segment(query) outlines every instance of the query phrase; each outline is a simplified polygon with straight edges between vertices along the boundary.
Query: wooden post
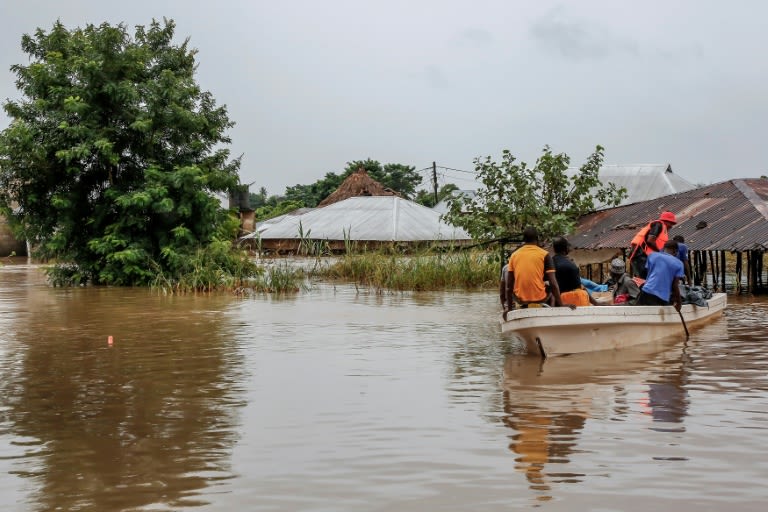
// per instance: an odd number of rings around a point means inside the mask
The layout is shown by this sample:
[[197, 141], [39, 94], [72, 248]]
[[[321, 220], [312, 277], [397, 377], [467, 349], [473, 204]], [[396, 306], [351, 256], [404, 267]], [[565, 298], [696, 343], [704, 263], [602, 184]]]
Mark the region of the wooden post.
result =
[[712, 251], [707, 251], [709, 256], [710, 266], [712, 277], [712, 286], [713, 290], [718, 291], [719, 287], [718, 286], [718, 278], [715, 266], [715, 259]]
[[722, 291], [726, 293], [726, 251], [722, 250], [720, 253], [720, 259], [721, 263], [720, 266], [720, 270], [722, 286]]
[[698, 251], [690, 251], [689, 256], [691, 266], [693, 282], [694, 285], [700, 285], [700, 281], [698, 275]]
[[736, 277], [736, 294], [740, 294], [742, 290], [742, 252], [740, 251], [736, 253], [736, 265], [735, 269]]
[[436, 166], [436, 162], [433, 161], [432, 171], [432, 175], [433, 187], [435, 204], [439, 203], [438, 202], [438, 186], [437, 177]]
[[705, 286], [707, 285], [707, 268], [706, 251], [697, 251], [698, 261], [698, 266], [699, 270], [698, 272], [699, 284]]

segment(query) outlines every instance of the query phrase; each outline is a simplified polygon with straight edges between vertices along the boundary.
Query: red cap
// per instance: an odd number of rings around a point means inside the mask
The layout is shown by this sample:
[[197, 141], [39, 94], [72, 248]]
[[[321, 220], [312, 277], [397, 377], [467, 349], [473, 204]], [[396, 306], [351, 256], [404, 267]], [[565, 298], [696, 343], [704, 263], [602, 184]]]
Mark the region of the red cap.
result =
[[677, 222], [676, 217], [674, 213], [667, 211], [661, 213], [659, 220], [668, 222], [674, 224], [678, 223]]

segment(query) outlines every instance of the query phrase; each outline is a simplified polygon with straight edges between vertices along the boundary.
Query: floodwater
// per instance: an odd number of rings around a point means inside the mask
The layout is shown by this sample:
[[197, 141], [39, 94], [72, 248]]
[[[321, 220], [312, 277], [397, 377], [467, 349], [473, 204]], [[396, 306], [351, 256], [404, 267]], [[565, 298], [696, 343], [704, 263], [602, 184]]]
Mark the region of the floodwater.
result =
[[46, 286], [39, 267], [13, 264], [0, 267], [0, 511], [168, 511], [500, 511], [537, 509], [557, 511], [762, 511], [768, 498], [768, 346], [768, 301], [749, 297], [733, 297], [723, 318], [684, 338], [620, 352], [540, 360], [523, 354], [516, 339], [499, 334], [497, 293], [373, 294], [347, 286], [315, 285], [312, 290], [293, 297], [165, 296], [142, 289], [98, 288], [54, 289]]

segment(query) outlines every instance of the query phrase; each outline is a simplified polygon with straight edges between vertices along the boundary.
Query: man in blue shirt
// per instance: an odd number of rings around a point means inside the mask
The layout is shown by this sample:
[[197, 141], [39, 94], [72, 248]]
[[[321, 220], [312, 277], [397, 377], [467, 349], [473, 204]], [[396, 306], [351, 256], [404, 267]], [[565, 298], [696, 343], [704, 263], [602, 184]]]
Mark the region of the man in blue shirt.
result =
[[683, 262], [684, 268], [685, 278], [688, 285], [692, 285], [691, 278], [691, 274], [689, 260], [689, 253], [687, 245], [684, 242], [684, 237], [681, 235], [677, 235], [672, 238], [678, 242], [678, 252], [677, 257]]
[[676, 240], [666, 242], [662, 251], [650, 253], [646, 265], [648, 275], [635, 304], [640, 305], [666, 305], [673, 304], [676, 310], [680, 310], [682, 304], [679, 288], [680, 280], [685, 277], [683, 264], [677, 257], [679, 248]]

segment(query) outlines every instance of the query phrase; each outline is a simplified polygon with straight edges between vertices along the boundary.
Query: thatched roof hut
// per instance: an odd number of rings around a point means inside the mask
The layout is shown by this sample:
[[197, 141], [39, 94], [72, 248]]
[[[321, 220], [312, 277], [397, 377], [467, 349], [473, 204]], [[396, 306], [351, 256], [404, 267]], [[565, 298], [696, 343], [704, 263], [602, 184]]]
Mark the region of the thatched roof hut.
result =
[[464, 230], [441, 221], [439, 213], [414, 202], [395, 196], [379, 197], [352, 197], [325, 207], [312, 209], [299, 215], [286, 215], [272, 223], [266, 222], [259, 225], [254, 233], [241, 237], [241, 241], [258, 240], [262, 249], [285, 253], [298, 252], [302, 243], [317, 241], [326, 243], [331, 251], [344, 250], [347, 241], [356, 242], [359, 247], [375, 248], [381, 246], [416, 247], [422, 245], [458, 246], [471, 244], [472, 239]]
[[364, 169], [360, 168], [345, 179], [337, 189], [317, 205], [323, 207], [352, 197], [365, 196], [399, 196], [401, 195], [370, 177]]

